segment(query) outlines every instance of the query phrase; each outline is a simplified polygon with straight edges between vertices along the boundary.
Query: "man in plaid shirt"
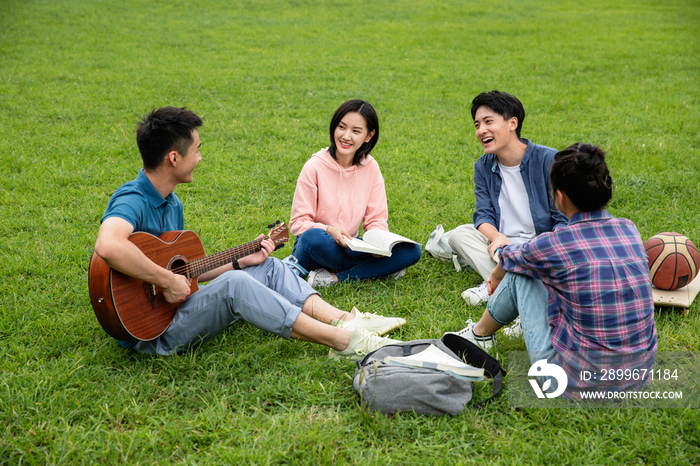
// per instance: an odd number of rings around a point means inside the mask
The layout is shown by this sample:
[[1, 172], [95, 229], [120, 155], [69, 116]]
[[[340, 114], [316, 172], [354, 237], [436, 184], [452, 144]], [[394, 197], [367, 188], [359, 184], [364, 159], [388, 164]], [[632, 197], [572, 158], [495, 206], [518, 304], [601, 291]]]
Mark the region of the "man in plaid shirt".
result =
[[[544, 233], [525, 244], [505, 246], [500, 253], [500, 262], [488, 280], [490, 297], [487, 309], [478, 323], [464, 336], [478, 343], [493, 343], [495, 331], [519, 317], [531, 364], [544, 358], [563, 367], [569, 376], [569, 387], [583, 387], [587, 385], [580, 377], [580, 370], [599, 371], [603, 369], [650, 368], [657, 348], [657, 338], [654, 320], [654, 307], [646, 253], [639, 232], [630, 220], [613, 217], [603, 208], [612, 197], [612, 183], [602, 150], [594, 146], [576, 144], [556, 154], [550, 173], [550, 183], [557, 208], [569, 218], [569, 225]], [[641, 385], [639, 380], [621, 384], [619, 379], [606, 386], [619, 390]], [[621, 355], [623, 359], [615, 361], [616, 367], [605, 367]]]

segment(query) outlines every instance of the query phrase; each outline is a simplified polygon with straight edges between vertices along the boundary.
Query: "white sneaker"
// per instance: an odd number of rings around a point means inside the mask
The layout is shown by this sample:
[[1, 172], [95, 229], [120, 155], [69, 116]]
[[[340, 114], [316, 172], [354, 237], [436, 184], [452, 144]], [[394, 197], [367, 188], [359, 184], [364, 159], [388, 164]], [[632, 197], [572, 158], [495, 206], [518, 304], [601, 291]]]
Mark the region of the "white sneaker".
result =
[[382, 335], [390, 332], [406, 324], [405, 319], [396, 317], [386, 317], [371, 313], [363, 313], [353, 307], [354, 319], [348, 321], [336, 320], [332, 321], [331, 324], [342, 328], [353, 329], [364, 329]]
[[505, 335], [511, 338], [520, 338], [523, 334], [521, 322], [518, 316], [513, 322], [511, 326], [502, 330]]
[[309, 272], [308, 276], [307, 281], [312, 287], [327, 287], [332, 285], [336, 283], [333, 279], [331, 273], [324, 268]]
[[472, 306], [476, 306], [488, 301], [488, 285], [486, 281], [479, 285], [479, 286], [465, 290], [461, 295], [464, 300], [468, 305]]
[[368, 331], [362, 328], [356, 328], [353, 333], [347, 349], [341, 351], [330, 349], [329, 353], [329, 357], [335, 359], [348, 358], [355, 361], [358, 361], [368, 354], [386, 345], [401, 342], [398, 340], [394, 340], [386, 337], [382, 337], [373, 332]]
[[406, 275], [406, 268], [405, 268], [391, 275], [392, 276], [394, 280], [398, 280]]
[[474, 332], [474, 328], [476, 324], [470, 319], [465, 322], [468, 325], [464, 328], [456, 332], [446, 332], [446, 334], [454, 334], [466, 339], [474, 343], [486, 351], [489, 351], [497, 346], [496, 338], [493, 335], [489, 336], [477, 336]]

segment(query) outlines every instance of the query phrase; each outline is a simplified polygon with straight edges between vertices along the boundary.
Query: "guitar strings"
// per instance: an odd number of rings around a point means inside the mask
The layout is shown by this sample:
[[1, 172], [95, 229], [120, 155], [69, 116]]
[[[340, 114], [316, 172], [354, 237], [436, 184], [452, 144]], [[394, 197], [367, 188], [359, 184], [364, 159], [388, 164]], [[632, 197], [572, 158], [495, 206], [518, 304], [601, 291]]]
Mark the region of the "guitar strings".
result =
[[[173, 269], [172, 272], [194, 277], [200, 275], [205, 272], [226, 264], [231, 262], [237, 258], [240, 258], [260, 250], [260, 240], [255, 240], [248, 243], [218, 253], [210, 256], [193, 260], [182, 266]], [[201, 270], [201, 273], [192, 273]]]
[[207, 257], [195, 260], [189, 263], [193, 265], [189, 268], [190, 277], [198, 276], [207, 271], [214, 269], [232, 262], [237, 259], [241, 258], [258, 251], [261, 249], [260, 242], [257, 241], [252, 244], [247, 244]]
[[189, 278], [194, 278], [206, 272], [227, 264], [258, 251], [261, 249], [261, 241], [269, 237], [264, 237], [218, 253], [206, 257], [193, 260], [181, 266], [171, 269], [172, 272], [183, 275]]

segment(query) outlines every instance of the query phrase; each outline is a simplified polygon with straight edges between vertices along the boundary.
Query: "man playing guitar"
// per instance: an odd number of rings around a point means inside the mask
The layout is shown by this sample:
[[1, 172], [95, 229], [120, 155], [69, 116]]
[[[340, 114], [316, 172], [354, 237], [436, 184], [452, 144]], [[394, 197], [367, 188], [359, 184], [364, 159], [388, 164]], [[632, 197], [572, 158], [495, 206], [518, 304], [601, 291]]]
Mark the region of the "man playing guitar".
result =
[[359, 359], [368, 352], [396, 341], [378, 336], [406, 324], [404, 319], [386, 317], [357, 311], [344, 312], [326, 303], [314, 289], [276, 258], [269, 257], [275, 246], [270, 239], [262, 239], [259, 251], [200, 275], [197, 280], [208, 283], [192, 294], [189, 279], [155, 263], [128, 238], [135, 232], [146, 232], [159, 237], [163, 232], [184, 229], [183, 205], [173, 191], [178, 184], [192, 182], [194, 170], [201, 159], [198, 128], [203, 122], [195, 113], [183, 108], [165, 107], [151, 112], [138, 123], [137, 142], [144, 166], [135, 180], [123, 184], [113, 195], [103, 215], [94, 251], [112, 269], [161, 289], [166, 302], [179, 303], [171, 323], [161, 335], [148, 341], [118, 341], [122, 347], [130, 347], [139, 352], [166, 355], [182, 352], [216, 336], [239, 318], [273, 334], [317, 343], [330, 347], [331, 356]]

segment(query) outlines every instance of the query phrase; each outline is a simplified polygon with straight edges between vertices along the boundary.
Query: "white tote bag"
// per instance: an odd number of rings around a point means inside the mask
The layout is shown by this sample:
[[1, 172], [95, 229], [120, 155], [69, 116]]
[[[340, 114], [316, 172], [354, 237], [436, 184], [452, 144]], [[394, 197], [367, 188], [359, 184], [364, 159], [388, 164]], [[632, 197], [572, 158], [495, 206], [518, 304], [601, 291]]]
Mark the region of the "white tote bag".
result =
[[445, 232], [441, 223], [431, 233], [424, 249], [429, 252], [435, 258], [445, 261], [452, 261], [457, 271], [468, 266], [467, 262], [462, 258], [453, 253], [448, 241], [450, 236], [455, 230], [450, 230]]

